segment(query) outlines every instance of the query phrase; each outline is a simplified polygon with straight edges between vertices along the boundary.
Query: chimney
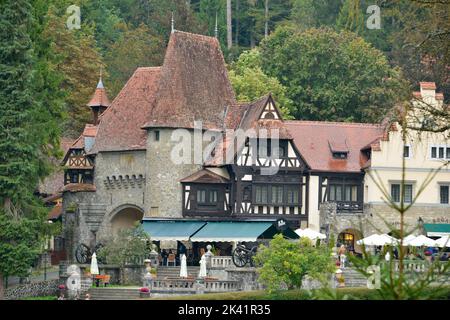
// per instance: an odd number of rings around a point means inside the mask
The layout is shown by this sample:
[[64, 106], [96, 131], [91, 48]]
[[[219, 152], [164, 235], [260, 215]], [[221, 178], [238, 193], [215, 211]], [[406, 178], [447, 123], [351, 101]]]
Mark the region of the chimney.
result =
[[433, 82], [420, 82], [420, 91], [422, 98], [426, 98], [431, 97], [434, 99], [436, 95], [436, 84]]

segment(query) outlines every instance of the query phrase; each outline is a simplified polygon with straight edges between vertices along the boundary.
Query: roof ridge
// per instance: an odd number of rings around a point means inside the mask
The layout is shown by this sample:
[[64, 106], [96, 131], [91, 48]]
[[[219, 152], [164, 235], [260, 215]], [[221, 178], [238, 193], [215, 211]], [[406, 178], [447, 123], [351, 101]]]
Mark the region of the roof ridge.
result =
[[383, 126], [381, 124], [373, 123], [350, 122], [346, 122], [328, 121], [307, 120], [284, 120], [285, 123], [294, 123], [292, 124], [299, 123], [309, 124], [328, 125], [338, 125], [345, 126], [364, 127], [379, 127]]
[[180, 34], [188, 36], [195, 37], [205, 40], [216, 40], [217, 42], [217, 38], [213, 37], [215, 36], [202, 35], [200, 34], [183, 31], [178, 30], [174, 30], [173, 34]]

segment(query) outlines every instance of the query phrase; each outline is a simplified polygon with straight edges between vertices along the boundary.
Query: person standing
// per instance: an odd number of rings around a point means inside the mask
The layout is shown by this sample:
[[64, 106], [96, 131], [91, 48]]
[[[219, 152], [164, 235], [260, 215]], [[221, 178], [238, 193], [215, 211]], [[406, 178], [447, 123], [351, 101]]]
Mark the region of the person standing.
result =
[[341, 246], [338, 253], [340, 261], [340, 266], [341, 268], [345, 268], [346, 257], [345, 252], [346, 254], [346, 249], [345, 245], [341, 245]]

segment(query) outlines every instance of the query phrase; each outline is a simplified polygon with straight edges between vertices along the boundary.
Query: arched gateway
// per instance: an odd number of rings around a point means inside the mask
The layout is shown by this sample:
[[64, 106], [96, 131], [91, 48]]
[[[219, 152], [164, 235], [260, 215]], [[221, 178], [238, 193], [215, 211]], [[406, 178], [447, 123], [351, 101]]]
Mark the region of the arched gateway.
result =
[[135, 226], [137, 222], [139, 222], [143, 219], [144, 213], [143, 209], [137, 206], [129, 204], [125, 204], [118, 207], [109, 214], [110, 219], [111, 229], [113, 234], [117, 234], [121, 230], [123, 230]]

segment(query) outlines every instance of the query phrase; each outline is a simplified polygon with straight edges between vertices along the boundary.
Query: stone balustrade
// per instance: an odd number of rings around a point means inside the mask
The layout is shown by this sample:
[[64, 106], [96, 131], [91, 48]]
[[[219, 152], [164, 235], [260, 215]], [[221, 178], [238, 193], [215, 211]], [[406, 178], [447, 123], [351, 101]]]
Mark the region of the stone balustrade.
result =
[[237, 281], [227, 281], [221, 280], [217, 281], [213, 280], [206, 280], [205, 283], [205, 293], [214, 292], [229, 292], [240, 291], [241, 289], [240, 283]]
[[[409, 272], [426, 272], [432, 263], [427, 261], [421, 260], [404, 260], [403, 265], [404, 263], [404, 271]], [[445, 266], [445, 264], [450, 262], [438, 262], [437, 266], [438, 264], [437, 270], [442, 271], [444, 270]], [[396, 259], [396, 261], [393, 261], [394, 266], [393, 267], [395, 271], [399, 271], [399, 263]]]
[[211, 279], [202, 280], [196, 279], [155, 279], [151, 281], [151, 291], [157, 293], [198, 293], [229, 292], [240, 291], [241, 289], [240, 283], [237, 281], [215, 280]]
[[214, 256], [212, 257], [211, 258], [211, 268], [219, 268], [223, 269], [231, 267], [235, 266], [234, 265], [232, 261], [232, 257], [230, 256]]

